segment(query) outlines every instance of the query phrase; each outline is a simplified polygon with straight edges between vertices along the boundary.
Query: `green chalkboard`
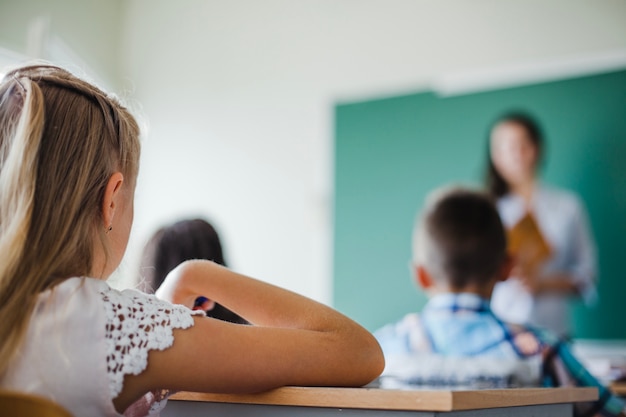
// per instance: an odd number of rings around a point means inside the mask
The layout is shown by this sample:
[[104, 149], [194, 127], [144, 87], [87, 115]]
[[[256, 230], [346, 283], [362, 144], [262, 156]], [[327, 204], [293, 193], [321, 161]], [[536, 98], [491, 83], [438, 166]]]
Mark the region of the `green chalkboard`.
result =
[[420, 93], [363, 102], [338, 104], [335, 109], [334, 285], [334, 306], [372, 330], [409, 312], [421, 309], [426, 299], [413, 283], [409, 268], [411, 253], [411, 234], [415, 216], [428, 192], [447, 183], [482, 184], [487, 145], [487, 128], [496, 116], [508, 109], [523, 109], [538, 117], [547, 139], [547, 150], [541, 176], [544, 182], [576, 191], [586, 203], [599, 252], [599, 303], [593, 308], [574, 303], [575, 336], [581, 338], [626, 339], [626, 179], [626, 70], [597, 75], [491, 91], [443, 98], [431, 93]]

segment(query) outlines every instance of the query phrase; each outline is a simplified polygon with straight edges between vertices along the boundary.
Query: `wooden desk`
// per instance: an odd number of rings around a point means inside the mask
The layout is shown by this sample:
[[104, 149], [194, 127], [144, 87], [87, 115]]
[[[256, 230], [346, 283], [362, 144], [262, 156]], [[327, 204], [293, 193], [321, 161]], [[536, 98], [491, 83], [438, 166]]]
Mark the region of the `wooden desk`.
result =
[[518, 417], [531, 415], [537, 417], [571, 417], [573, 410], [573, 402], [597, 400], [597, 388], [542, 388], [460, 391], [436, 390], [394, 390], [371, 388], [322, 388], [284, 387], [264, 393], [251, 395], [209, 394], [182, 392], [172, 396], [161, 416], [176, 416], [195, 417], [216, 416], [300, 416], [304, 417], [331, 416], [343, 416], [424, 417], [428, 416], [457, 417], [493, 417], [497, 416]]

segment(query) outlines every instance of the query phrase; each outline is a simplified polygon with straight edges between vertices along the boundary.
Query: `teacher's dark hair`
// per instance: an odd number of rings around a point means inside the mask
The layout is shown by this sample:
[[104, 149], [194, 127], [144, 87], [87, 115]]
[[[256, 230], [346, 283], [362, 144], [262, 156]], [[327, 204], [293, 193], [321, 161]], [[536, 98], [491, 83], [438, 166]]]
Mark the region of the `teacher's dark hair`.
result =
[[523, 112], [516, 111], [505, 113], [499, 117], [491, 124], [487, 134], [487, 159], [488, 163], [485, 181], [488, 192], [493, 196], [497, 198], [509, 193], [509, 185], [496, 169], [493, 162], [490, 149], [491, 135], [495, 127], [503, 123], [511, 123], [516, 124], [522, 127], [526, 130], [528, 137], [537, 150], [537, 163], [541, 160], [544, 150], [544, 138], [542, 130], [538, 122], [530, 114]]

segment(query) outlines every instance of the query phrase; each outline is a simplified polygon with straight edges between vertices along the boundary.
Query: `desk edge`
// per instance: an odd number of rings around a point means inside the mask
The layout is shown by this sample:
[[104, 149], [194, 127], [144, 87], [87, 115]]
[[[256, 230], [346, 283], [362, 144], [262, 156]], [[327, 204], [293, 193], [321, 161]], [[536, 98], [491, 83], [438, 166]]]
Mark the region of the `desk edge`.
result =
[[170, 399], [181, 401], [197, 401], [267, 405], [303, 406], [307, 407], [423, 411], [448, 411], [478, 409], [591, 401], [598, 400], [598, 389], [589, 387], [579, 388], [532, 388], [462, 391], [393, 390], [366, 388], [330, 388], [284, 387], [262, 393], [254, 394], [223, 394], [180, 392], [173, 395]]

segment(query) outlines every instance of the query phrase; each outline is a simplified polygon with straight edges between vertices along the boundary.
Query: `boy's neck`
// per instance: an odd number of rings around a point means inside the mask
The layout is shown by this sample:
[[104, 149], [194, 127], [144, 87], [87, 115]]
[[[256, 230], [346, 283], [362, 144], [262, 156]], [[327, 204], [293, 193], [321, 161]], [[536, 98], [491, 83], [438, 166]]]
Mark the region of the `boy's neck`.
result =
[[433, 292], [434, 294], [449, 293], [459, 294], [462, 293], [468, 293], [477, 295], [486, 300], [490, 300], [495, 284], [495, 282], [488, 285], [482, 285], [470, 284], [460, 288], [446, 287], [448, 288], [438, 288]]

